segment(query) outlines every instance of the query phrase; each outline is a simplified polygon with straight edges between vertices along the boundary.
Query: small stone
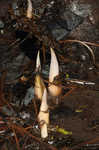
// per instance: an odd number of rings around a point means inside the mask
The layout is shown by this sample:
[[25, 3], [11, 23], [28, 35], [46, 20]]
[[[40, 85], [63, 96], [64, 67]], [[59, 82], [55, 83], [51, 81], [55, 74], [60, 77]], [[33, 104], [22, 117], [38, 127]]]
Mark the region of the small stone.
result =
[[2, 20], [0, 20], [0, 27], [1, 29], [4, 28], [4, 24]]

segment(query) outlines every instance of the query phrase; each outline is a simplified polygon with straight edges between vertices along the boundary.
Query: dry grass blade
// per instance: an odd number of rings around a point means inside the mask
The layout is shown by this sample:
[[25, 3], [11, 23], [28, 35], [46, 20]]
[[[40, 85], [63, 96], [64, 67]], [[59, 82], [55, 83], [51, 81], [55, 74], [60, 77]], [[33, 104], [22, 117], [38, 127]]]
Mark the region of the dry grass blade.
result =
[[14, 128], [12, 126], [12, 128], [14, 135], [17, 147], [18, 150], [21, 150], [19, 144], [17, 136]]
[[89, 50], [92, 56], [94, 65], [95, 65], [95, 56], [93, 51], [92, 48], [89, 47], [86, 42], [77, 40], [63, 40], [65, 41], [60, 41], [60, 43], [69, 43], [67, 42], [73, 43], [73, 42], [82, 44], [83, 45]]
[[99, 47], [99, 44], [98, 43], [88, 42], [85, 41], [83, 42], [89, 45]]

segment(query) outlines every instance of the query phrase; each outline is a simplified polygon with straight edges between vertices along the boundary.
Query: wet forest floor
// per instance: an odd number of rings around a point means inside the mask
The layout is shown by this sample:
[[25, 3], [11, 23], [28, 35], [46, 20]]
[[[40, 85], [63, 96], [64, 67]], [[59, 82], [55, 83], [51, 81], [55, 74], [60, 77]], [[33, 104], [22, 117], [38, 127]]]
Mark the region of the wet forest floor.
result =
[[[75, 14], [72, 14], [71, 18], [80, 16], [82, 21], [77, 20], [72, 24], [73, 19], [66, 22], [72, 28], [68, 32], [68, 37], [66, 31], [64, 31], [66, 34], [64, 38], [61, 29], [57, 38], [57, 33], [51, 30], [50, 26], [48, 26], [49, 32], [43, 35], [43, 25], [39, 24], [39, 20], [34, 13], [32, 20], [28, 20], [24, 15], [22, 16], [13, 15], [14, 11], [9, 5], [11, 5], [11, 1], [6, 2], [6, 0], [0, 2], [1, 11], [0, 22], [0, 149], [3, 150], [46, 150], [50, 149], [55, 150], [99, 150], [99, 12], [99, 4], [98, 0], [95, 1], [91, 0], [79, 0], [65, 1], [66, 5], [69, 9], [65, 11], [71, 11]], [[50, 104], [49, 110], [50, 114], [50, 124], [48, 128], [49, 137], [43, 140], [40, 136], [40, 130], [37, 118], [37, 114], [40, 104], [37, 100], [35, 107], [34, 99], [35, 101], [34, 90], [35, 68], [35, 64], [38, 48], [40, 51], [40, 56], [42, 64], [42, 74], [46, 87], [48, 86], [48, 82], [50, 59], [50, 47], [53, 47], [58, 58], [60, 70], [60, 77], [62, 89], [62, 94], [58, 97], [59, 101], [57, 105], [53, 103], [52, 97], [48, 96], [48, 100]], [[20, 9], [21, 4], [19, 2], [19, 11]]]

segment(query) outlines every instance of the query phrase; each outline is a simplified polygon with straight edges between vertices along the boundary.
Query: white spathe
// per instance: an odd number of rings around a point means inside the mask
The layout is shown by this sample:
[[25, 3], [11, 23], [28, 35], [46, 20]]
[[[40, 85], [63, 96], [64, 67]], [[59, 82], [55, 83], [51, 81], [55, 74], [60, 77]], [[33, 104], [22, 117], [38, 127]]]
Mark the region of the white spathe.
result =
[[31, 0], [27, 0], [28, 2], [27, 12], [27, 16], [30, 20], [32, 17], [32, 4]]
[[44, 92], [42, 98], [41, 106], [40, 107], [40, 111], [38, 115], [38, 119], [39, 123], [43, 122], [43, 123], [40, 128], [41, 128], [41, 137], [44, 138], [48, 137], [48, 131], [47, 126], [49, 123], [49, 114], [47, 100], [47, 91], [45, 87]]
[[44, 92], [42, 98], [42, 102], [40, 107], [40, 111], [47, 111], [48, 110], [47, 97], [47, 91], [45, 87]]
[[41, 69], [40, 56], [40, 52], [38, 51], [36, 62], [36, 71], [40, 71]]
[[42, 71], [41, 70], [40, 56], [40, 52], [38, 50], [36, 61], [36, 69], [35, 70], [37, 73], [35, 77], [35, 81], [34, 94], [35, 94], [37, 98], [41, 100], [42, 98], [43, 93], [45, 85], [44, 87], [44, 83], [43, 80], [38, 72]]
[[49, 78], [49, 82], [53, 82], [55, 76], [59, 75], [59, 65], [57, 59], [57, 58], [53, 49], [51, 48], [50, 47], [51, 53], [51, 61], [50, 65]]
[[40, 128], [41, 130], [41, 137], [44, 138], [48, 137], [48, 131], [47, 127], [49, 123], [49, 112], [45, 113], [47, 112], [42, 112], [40, 111], [38, 115], [38, 119], [39, 123], [42, 122], [43, 122], [43, 123]]
[[[53, 49], [51, 48], [50, 47], [51, 53], [51, 60], [50, 67], [49, 78], [49, 82], [53, 82], [54, 78], [55, 77], [59, 75], [59, 66], [57, 58]], [[60, 86], [61, 85], [54, 85], [53, 83], [49, 83], [49, 85], [48, 89], [50, 93], [52, 96], [56, 96], [60, 95], [60, 94], [62, 90]]]

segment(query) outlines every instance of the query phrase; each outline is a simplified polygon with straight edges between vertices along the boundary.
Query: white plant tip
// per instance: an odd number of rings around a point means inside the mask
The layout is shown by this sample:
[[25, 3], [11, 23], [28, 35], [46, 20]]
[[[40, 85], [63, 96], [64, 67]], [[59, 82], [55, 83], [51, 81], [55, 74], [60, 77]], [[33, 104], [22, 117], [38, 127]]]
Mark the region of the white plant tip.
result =
[[50, 65], [49, 78], [49, 82], [53, 82], [55, 76], [59, 75], [59, 66], [57, 58], [55, 53], [53, 49], [51, 48], [50, 47], [51, 53], [51, 61]]
[[40, 107], [40, 111], [44, 111], [43, 112], [48, 110], [47, 97], [47, 91], [45, 87], [44, 92], [42, 98], [42, 102]]
[[28, 2], [27, 12], [27, 16], [30, 20], [32, 17], [32, 4], [31, 0], [27, 0]]
[[[50, 47], [51, 53], [51, 61], [50, 65], [49, 78], [49, 82], [51, 82], [53, 82], [54, 78], [55, 77], [59, 75], [59, 66], [57, 58], [53, 49], [51, 48]], [[51, 84], [49, 83], [49, 85], [48, 89], [50, 93], [52, 96], [56, 96], [60, 95], [61, 91], [61, 87], [58, 85], [54, 85], [53, 83]]]
[[40, 57], [40, 53], [39, 50], [37, 54], [36, 65], [36, 71], [40, 71], [41, 69]]
[[48, 131], [47, 126], [49, 123], [49, 114], [47, 100], [47, 91], [45, 87], [44, 92], [42, 98], [41, 106], [40, 107], [40, 111], [38, 115], [38, 120], [40, 124], [41, 132], [41, 136], [42, 138], [46, 138], [48, 135]]

